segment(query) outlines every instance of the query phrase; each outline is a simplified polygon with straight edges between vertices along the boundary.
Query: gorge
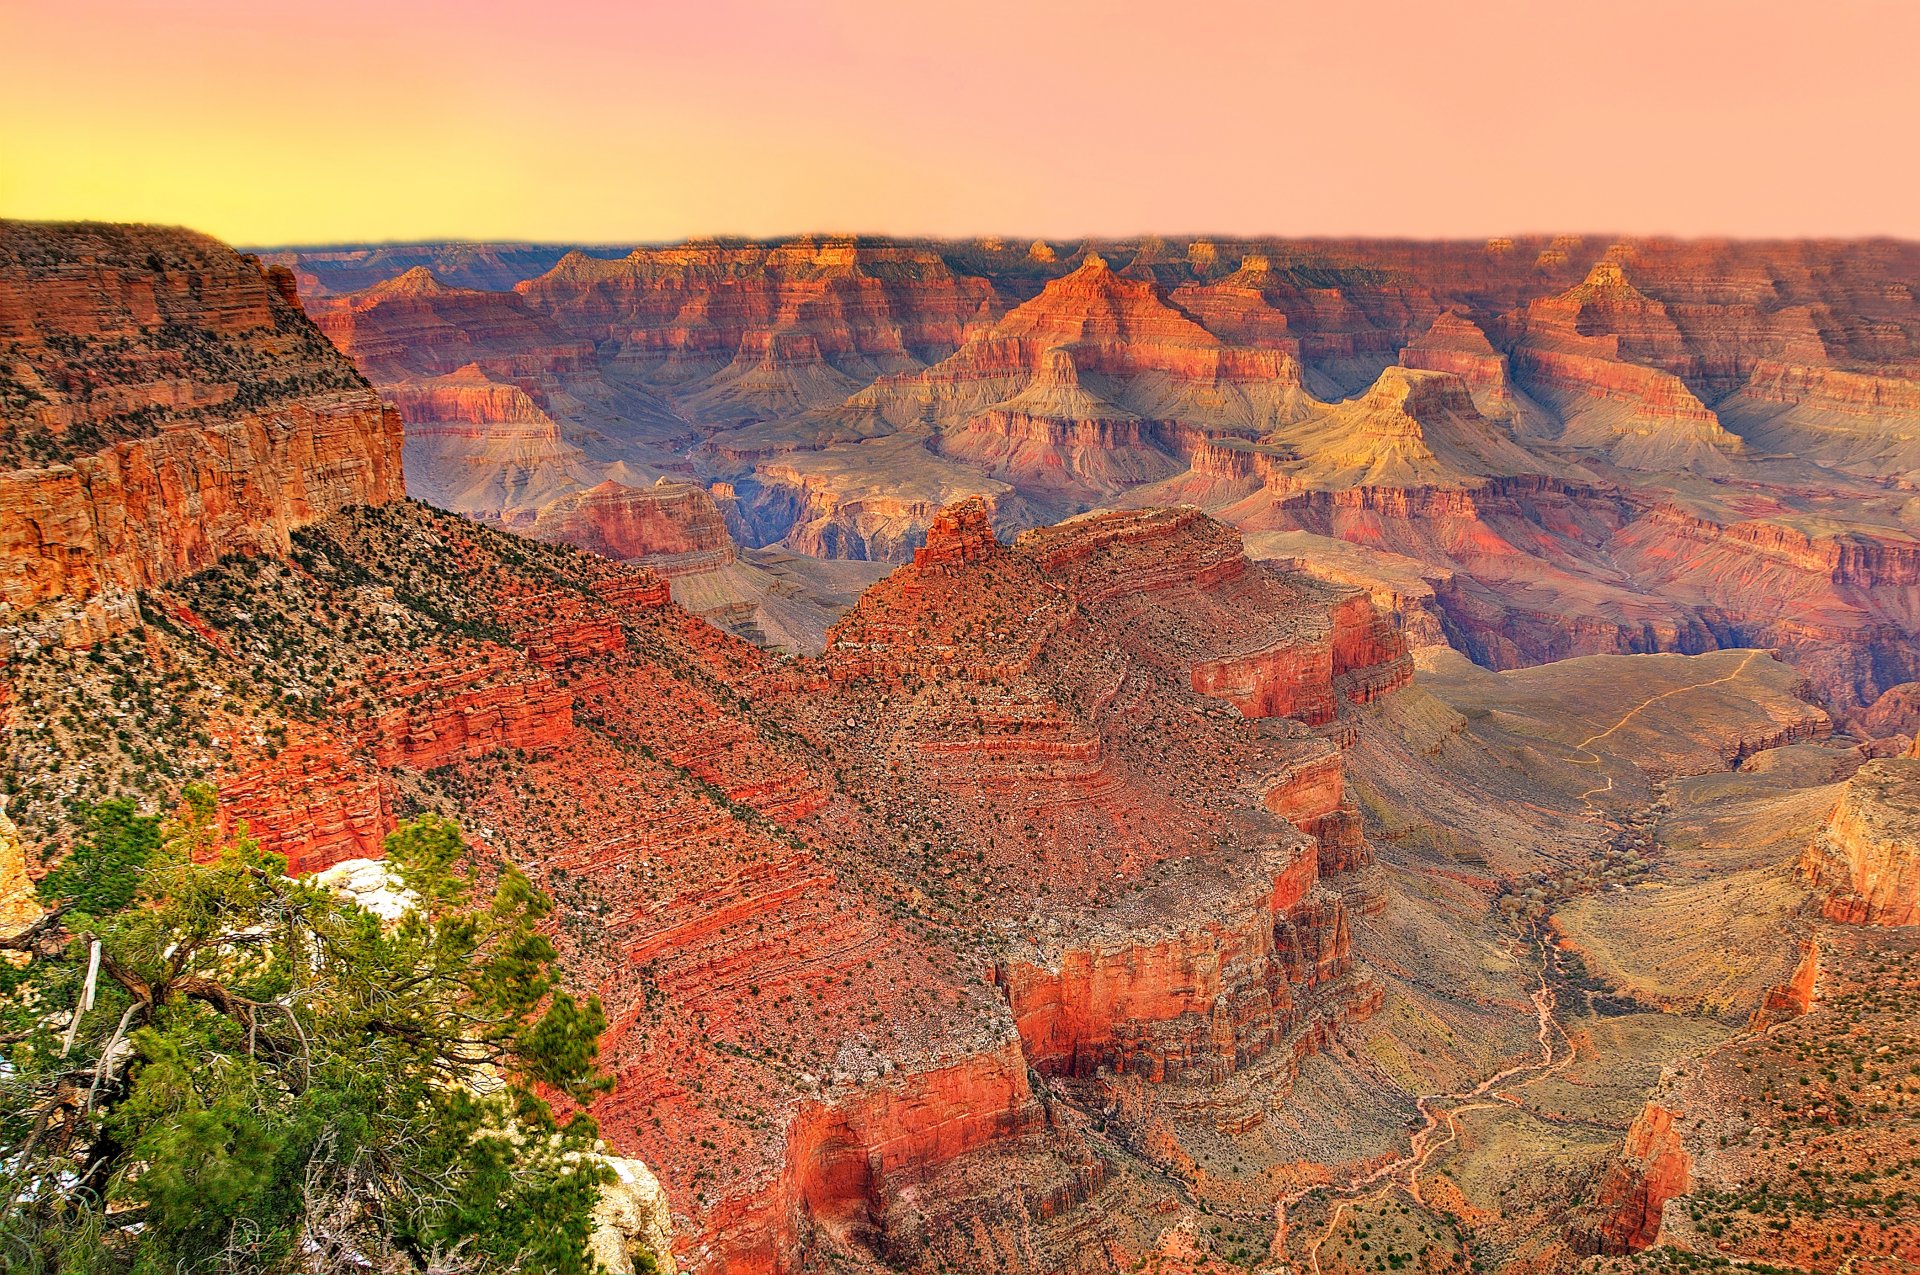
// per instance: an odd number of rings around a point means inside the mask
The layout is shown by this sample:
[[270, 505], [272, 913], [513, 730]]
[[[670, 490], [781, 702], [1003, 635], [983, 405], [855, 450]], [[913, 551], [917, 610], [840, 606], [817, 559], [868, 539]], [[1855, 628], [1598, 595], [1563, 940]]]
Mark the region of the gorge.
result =
[[1119, 241], [1077, 246], [827, 238], [561, 251], [463, 245], [241, 253], [185, 230], [0, 222], [0, 611], [7, 760], [0, 898], [25, 891], [73, 846], [82, 804], [118, 796], [164, 812], [192, 779], [298, 877], [377, 857], [388, 832], [422, 811], [457, 818], [479, 862], [515, 866], [546, 892], [566, 985], [606, 1006], [599, 1064], [614, 1083], [589, 1106], [611, 1153], [646, 1165], [648, 1256], [694, 1271], [1633, 1271], [1659, 1253], [1850, 1274], [1920, 1261], [1912, 1209], [1919, 1088], [1920, 522], [1911, 482], [1920, 251], [1889, 243]]

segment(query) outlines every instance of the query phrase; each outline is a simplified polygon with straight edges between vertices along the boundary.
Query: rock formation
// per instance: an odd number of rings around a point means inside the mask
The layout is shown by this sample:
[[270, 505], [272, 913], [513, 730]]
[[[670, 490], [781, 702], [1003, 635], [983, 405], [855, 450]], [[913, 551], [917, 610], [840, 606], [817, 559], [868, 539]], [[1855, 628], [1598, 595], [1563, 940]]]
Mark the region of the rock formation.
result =
[[7, 816], [4, 803], [0, 801], [0, 938], [17, 934], [39, 919], [42, 913], [33, 881], [29, 874], [26, 852], [18, 830]]
[[[286, 556], [233, 560], [143, 591], [144, 630], [104, 642], [99, 663], [50, 647], [25, 653], [15, 718], [37, 742], [22, 797], [41, 845], [66, 836], [56, 779], [100, 758], [56, 725], [110, 667], [183, 736], [205, 735], [224, 814], [305, 872], [369, 856], [403, 811], [422, 802], [457, 813], [483, 852], [510, 853], [554, 892], [568, 976], [609, 1006], [604, 1062], [619, 1086], [594, 1108], [611, 1145], [652, 1165], [674, 1207], [676, 1252], [705, 1269], [790, 1271], [824, 1250], [966, 1266], [1018, 1251], [1020, 1269], [1053, 1269], [1083, 1251], [1146, 1253], [1157, 1234], [1122, 1201], [1183, 1208], [1154, 1173], [1105, 1160], [1085, 1138], [1081, 1108], [1119, 1078], [1185, 1092], [1265, 1067], [1282, 1077], [1379, 1003], [1379, 988], [1353, 959], [1341, 874], [1366, 861], [1333, 743], [1282, 712], [1324, 718], [1405, 678], [1405, 652], [1359, 594], [1245, 562], [1233, 533], [1196, 513], [1108, 516], [1006, 547], [978, 501], [936, 515], [914, 561], [866, 594], [814, 660], [779, 662], [681, 613], [656, 574], [402, 503], [358, 508], [294, 532]], [[1194, 666], [1249, 647], [1300, 647], [1299, 699], [1268, 698], [1257, 721], [1193, 690]], [[1157, 632], [1133, 623], [1143, 589], [1160, 599]], [[1034, 1073], [1086, 1088], [1065, 1096], [1034, 1085]]]
[[[1899, 571], [1823, 568], [1823, 552], [1894, 562], [1920, 537], [1911, 510], [1880, 486], [1909, 472], [1915, 342], [1908, 309], [1920, 262], [1901, 245], [1594, 240], [1563, 237], [1466, 244], [1141, 240], [1032, 254], [1004, 245], [806, 238], [785, 243], [699, 242], [614, 256], [573, 253], [508, 294], [452, 284], [454, 262], [533, 260], [514, 247], [365, 254], [413, 270], [324, 304], [324, 319], [408, 417], [416, 489], [439, 504], [519, 523], [549, 501], [609, 480], [639, 488], [659, 477], [730, 485], [736, 542], [839, 557], [904, 560], [940, 506], [973, 493], [990, 497], [1007, 531], [1106, 505], [1194, 502], [1250, 532], [1324, 535], [1422, 562], [1441, 584], [1427, 609], [1448, 641], [1499, 668], [1581, 652], [1681, 650], [1757, 642], [1788, 650], [1843, 719], [1920, 670], [1920, 647]], [[1458, 377], [1477, 410], [1388, 431], [1393, 366]], [[361, 267], [337, 253], [314, 265], [344, 278]], [[462, 408], [445, 375], [478, 379]], [[1798, 539], [1823, 548], [1778, 553], [1769, 542]], [[1835, 500], [1873, 513], [1834, 521]]]
[[1811, 886], [1827, 892], [1822, 912], [1832, 920], [1858, 925], [1909, 926], [1920, 924], [1920, 762], [1910, 757], [1869, 760], [1847, 783], [1843, 795], [1803, 857], [1800, 866]]
[[291, 532], [349, 506], [400, 498], [400, 421], [313, 329], [290, 294], [292, 284], [212, 241], [186, 232], [111, 226], [51, 226], [0, 222], [0, 361], [8, 387], [5, 471], [0, 474], [0, 603], [12, 617], [49, 603], [41, 618], [77, 641], [127, 626], [130, 592], [175, 580], [233, 553], [285, 553]]
[[843, 239], [803, 239], [775, 246], [694, 243], [666, 249], [640, 248], [624, 259], [607, 261], [572, 253], [546, 274], [516, 289], [531, 308], [588, 340], [621, 342], [619, 360], [676, 397], [687, 394], [687, 410], [707, 419], [739, 419], [836, 403], [877, 375], [910, 370], [944, 357], [994, 313], [994, 292], [986, 280], [956, 276], [933, 251]]
[[1554, 409], [1562, 419], [1561, 440], [1575, 445], [1601, 448], [1620, 465], [1634, 469], [1700, 468], [1707, 472], [1724, 471], [1727, 456], [1741, 451], [1743, 440], [1727, 431], [1710, 408], [1674, 372], [1630, 359], [1629, 353], [1658, 358], [1685, 346], [1664, 307], [1634, 287], [1617, 261], [1604, 260], [1595, 264], [1583, 283], [1557, 296], [1533, 301], [1518, 322], [1511, 362], [1531, 396]]
[[1692, 1160], [1676, 1128], [1676, 1112], [1650, 1101], [1630, 1126], [1619, 1158], [1607, 1167], [1585, 1220], [1575, 1226], [1571, 1238], [1576, 1251], [1589, 1254], [1622, 1255], [1643, 1251], [1659, 1240], [1666, 1203], [1691, 1189]]
[[1761, 1033], [1779, 1023], [1808, 1012], [1814, 1003], [1820, 971], [1818, 940], [1810, 939], [1803, 944], [1801, 959], [1787, 981], [1769, 988], [1761, 1004], [1749, 1018], [1748, 1030]]
[[525, 530], [537, 538], [572, 544], [614, 559], [644, 563], [669, 576], [724, 566], [734, 560], [734, 547], [722, 516], [707, 489], [663, 479], [651, 487], [635, 488], [609, 480], [588, 489], [559, 496], [542, 507]]
[[[667, 1197], [652, 1171], [641, 1161], [607, 1156], [604, 1162], [615, 1178], [603, 1187], [599, 1203], [593, 1212], [594, 1231], [590, 1241], [590, 1255], [608, 1275], [635, 1275], [636, 1270], [649, 1270], [658, 1275], [677, 1275], [672, 1253], [672, 1222]], [[651, 1265], [636, 1265], [636, 1259], [642, 1259]]]
[[1355, 488], [1454, 488], [1479, 486], [1487, 478], [1545, 474], [1546, 466], [1516, 445], [1503, 429], [1482, 415], [1462, 378], [1448, 372], [1395, 367], [1385, 369], [1366, 393], [1304, 423], [1269, 434], [1267, 441], [1301, 458], [1297, 464], [1276, 455], [1272, 471], [1275, 482], [1331, 490]]

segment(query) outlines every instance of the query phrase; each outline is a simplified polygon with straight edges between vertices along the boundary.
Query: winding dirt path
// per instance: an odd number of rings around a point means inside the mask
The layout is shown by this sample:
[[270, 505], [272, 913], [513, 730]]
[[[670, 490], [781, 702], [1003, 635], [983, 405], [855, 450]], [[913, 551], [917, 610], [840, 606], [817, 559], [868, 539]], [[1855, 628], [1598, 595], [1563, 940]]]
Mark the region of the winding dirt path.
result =
[[[1576, 752], [1585, 753], [1586, 757], [1574, 758], [1573, 764], [1600, 767], [1604, 760], [1592, 750], [1592, 745], [1611, 736], [1652, 705], [1666, 699], [1727, 683], [1742, 677], [1755, 659], [1770, 653], [1756, 649], [1749, 652], [1732, 672], [1708, 681], [1674, 688], [1652, 695], [1630, 709], [1610, 727], [1570, 746]], [[1585, 790], [1579, 798], [1586, 807], [1589, 815], [1599, 815], [1592, 798], [1612, 792], [1614, 785], [1613, 777], [1607, 774], [1604, 784]]]
[[[1410, 1136], [1405, 1154], [1344, 1185], [1317, 1184], [1299, 1187], [1275, 1200], [1276, 1234], [1274, 1255], [1279, 1270], [1290, 1270], [1285, 1255], [1286, 1209], [1324, 1191], [1338, 1199], [1306, 1253], [1310, 1275], [1321, 1275], [1320, 1252], [1353, 1209], [1403, 1190], [1415, 1203], [1425, 1204], [1420, 1175], [1436, 1154], [1459, 1139], [1459, 1117], [1471, 1112], [1506, 1106], [1521, 1108], [1520, 1099], [1500, 1087], [1522, 1088], [1558, 1072], [1573, 1060], [1575, 1053], [1555, 1015], [1557, 999], [1548, 978], [1552, 958], [1545, 937], [1537, 931], [1531, 936], [1538, 954], [1537, 987], [1531, 997], [1535, 1012], [1537, 1058], [1514, 1064], [1485, 1078], [1471, 1089], [1444, 1094], [1420, 1095], [1415, 1102], [1424, 1124]], [[1768, 653], [1754, 649], [1733, 670], [1721, 677], [1656, 693], [1632, 707], [1613, 724], [1570, 747], [1587, 756], [1575, 759], [1575, 764], [1601, 766], [1604, 759], [1591, 747], [1621, 730], [1648, 708], [1663, 700], [1731, 682], [1743, 676], [1754, 660]], [[1579, 794], [1584, 816], [1604, 825], [1605, 817], [1594, 798], [1613, 791], [1614, 779], [1608, 774], [1606, 782]]]
[[1420, 1095], [1415, 1101], [1424, 1125], [1410, 1136], [1407, 1153], [1340, 1187], [1318, 1184], [1300, 1187], [1275, 1200], [1276, 1246], [1282, 1244], [1286, 1231], [1286, 1208], [1319, 1192], [1331, 1192], [1340, 1197], [1317, 1237], [1306, 1251], [1311, 1275], [1320, 1275], [1319, 1253], [1324, 1245], [1337, 1231], [1352, 1208], [1404, 1190], [1414, 1202], [1425, 1204], [1419, 1177], [1434, 1155], [1458, 1139], [1460, 1115], [1501, 1106], [1520, 1107], [1520, 1099], [1500, 1088], [1524, 1076], [1516, 1088], [1536, 1082], [1568, 1065], [1575, 1053], [1555, 1015], [1557, 1000], [1548, 978], [1549, 958], [1544, 939], [1537, 933], [1532, 937], [1539, 953], [1538, 985], [1531, 998], [1536, 1019], [1537, 1058], [1517, 1063], [1486, 1077], [1471, 1089], [1443, 1094]]

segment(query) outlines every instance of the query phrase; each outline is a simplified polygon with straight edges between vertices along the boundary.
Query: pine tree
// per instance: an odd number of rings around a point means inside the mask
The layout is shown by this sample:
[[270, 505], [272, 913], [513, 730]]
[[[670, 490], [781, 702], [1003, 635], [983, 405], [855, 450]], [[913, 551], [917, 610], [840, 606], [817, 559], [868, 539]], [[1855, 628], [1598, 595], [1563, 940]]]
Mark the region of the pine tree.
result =
[[[596, 1127], [577, 1107], [605, 1085], [593, 1066], [604, 1017], [597, 1000], [581, 1004], [559, 986], [554, 947], [539, 931], [551, 902], [511, 865], [489, 865], [485, 882], [455, 823], [428, 814], [387, 838], [386, 861], [412, 906], [390, 922], [303, 878], [245, 835], [221, 836], [210, 789], [192, 786], [166, 826], [122, 801], [95, 807], [73, 851], [40, 885], [48, 915], [0, 948], [0, 1132], [0, 1267], [45, 1272], [303, 1271], [588, 1272], [589, 1215], [606, 1172], [592, 1155]], [[543, 1094], [564, 1098], [572, 1114], [557, 1116]]]

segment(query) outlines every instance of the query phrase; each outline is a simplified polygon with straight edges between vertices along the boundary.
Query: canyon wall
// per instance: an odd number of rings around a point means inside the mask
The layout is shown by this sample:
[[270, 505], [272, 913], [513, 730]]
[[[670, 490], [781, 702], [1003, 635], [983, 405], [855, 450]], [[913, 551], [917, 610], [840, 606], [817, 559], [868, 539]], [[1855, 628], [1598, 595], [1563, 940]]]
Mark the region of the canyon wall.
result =
[[1832, 920], [1859, 925], [1908, 926], [1920, 924], [1920, 761], [1910, 757], [1869, 760], [1847, 783], [1843, 795], [1801, 860], [1801, 870], [1812, 887], [1826, 892], [1823, 914]]
[[1620, 1157], [1606, 1168], [1585, 1222], [1577, 1224], [1569, 1237], [1577, 1253], [1621, 1256], [1646, 1250], [1659, 1240], [1666, 1203], [1691, 1189], [1692, 1160], [1675, 1127], [1678, 1114], [1657, 1102], [1649, 1102], [1630, 1125]]
[[131, 625], [131, 592], [181, 578], [231, 553], [286, 553], [292, 532], [350, 506], [401, 499], [400, 420], [319, 335], [298, 308], [290, 282], [211, 240], [182, 231], [108, 226], [55, 227], [0, 223], [0, 363], [6, 370], [5, 470], [0, 476], [0, 602], [15, 617], [39, 608], [69, 640], [84, 641]]

